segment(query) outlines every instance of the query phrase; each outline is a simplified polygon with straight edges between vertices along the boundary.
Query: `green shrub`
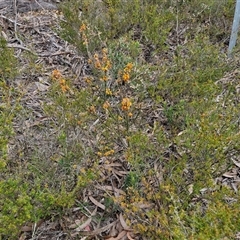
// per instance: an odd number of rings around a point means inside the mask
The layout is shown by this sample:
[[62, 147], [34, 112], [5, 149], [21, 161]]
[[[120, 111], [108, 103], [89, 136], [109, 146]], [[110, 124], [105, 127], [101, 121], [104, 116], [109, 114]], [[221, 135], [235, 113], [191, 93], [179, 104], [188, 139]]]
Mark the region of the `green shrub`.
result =
[[0, 77], [1, 81], [8, 79], [6, 78], [14, 77], [16, 74], [17, 61], [13, 54], [13, 51], [7, 47], [7, 43], [5, 39], [4, 38], [0, 36]]
[[9, 83], [12, 77], [16, 76], [16, 68], [17, 62], [13, 54], [13, 51], [7, 48], [7, 43], [4, 38], [0, 36], [0, 171], [5, 168], [7, 159], [8, 151], [8, 144], [9, 138], [13, 135], [12, 120], [14, 115], [11, 111], [11, 106], [10, 97], [14, 95], [14, 90]]

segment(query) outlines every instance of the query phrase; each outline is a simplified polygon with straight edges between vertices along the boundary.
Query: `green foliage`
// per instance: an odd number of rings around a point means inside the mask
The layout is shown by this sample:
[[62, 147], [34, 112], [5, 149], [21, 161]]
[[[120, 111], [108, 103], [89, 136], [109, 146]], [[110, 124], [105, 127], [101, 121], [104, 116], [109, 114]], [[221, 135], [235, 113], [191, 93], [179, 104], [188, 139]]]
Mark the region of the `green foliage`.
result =
[[13, 54], [12, 50], [7, 48], [7, 44], [4, 38], [0, 37], [0, 102], [0, 158], [0, 172], [4, 169], [6, 165], [8, 152], [8, 142], [10, 138], [13, 134], [12, 124], [12, 120], [14, 116], [11, 105], [10, 99], [14, 94], [14, 89], [6, 82], [11, 80], [9, 79], [16, 75], [16, 66], [17, 62]]
[[13, 179], [8, 180], [0, 182], [0, 206], [1, 211], [0, 220], [1, 225], [0, 230], [0, 236], [5, 233], [7, 237], [14, 236], [19, 232], [19, 227], [24, 223], [30, 220], [32, 212], [33, 207], [31, 203], [31, 199], [28, 194], [28, 189], [27, 185]]
[[16, 73], [16, 66], [17, 62], [16, 59], [13, 54], [13, 51], [7, 47], [7, 43], [5, 39], [4, 38], [0, 36], [0, 81], [8, 79], [6, 78], [14, 77]]
[[17, 179], [10, 177], [9, 178], [0, 182], [0, 211], [1, 209], [0, 220], [1, 225], [0, 228], [0, 236], [10, 239], [18, 235], [21, 228], [25, 223], [30, 222], [37, 222], [41, 219], [49, 215], [49, 212], [63, 209], [72, 205], [72, 195], [66, 192], [64, 188], [57, 194], [54, 189], [53, 191], [47, 187], [41, 187], [37, 182], [33, 185], [29, 183], [24, 183], [22, 179]]
[[[79, 37], [79, 29], [82, 24], [87, 24], [88, 28], [88, 38], [93, 40], [89, 45], [89, 50], [94, 51], [104, 42], [115, 38], [116, 39], [128, 33], [133, 34], [132, 30], [136, 28], [140, 29], [140, 39], [145, 42], [148, 42], [159, 45], [162, 49], [168, 33], [172, 25], [171, 22], [174, 18], [174, 15], [171, 10], [163, 7], [168, 4], [157, 5], [154, 1], [150, 2], [135, 0], [130, 2], [117, 0], [119, 1], [112, 0], [108, 1], [96, 1], [92, 0], [90, 1], [69, 1], [63, 5], [62, 10], [67, 21], [63, 21], [61, 25], [63, 29], [62, 36], [68, 41], [75, 44], [82, 51], [84, 51], [84, 44]], [[78, 16], [78, 9], [81, 9], [82, 13], [80, 19]], [[93, 29], [97, 31], [92, 31]]]

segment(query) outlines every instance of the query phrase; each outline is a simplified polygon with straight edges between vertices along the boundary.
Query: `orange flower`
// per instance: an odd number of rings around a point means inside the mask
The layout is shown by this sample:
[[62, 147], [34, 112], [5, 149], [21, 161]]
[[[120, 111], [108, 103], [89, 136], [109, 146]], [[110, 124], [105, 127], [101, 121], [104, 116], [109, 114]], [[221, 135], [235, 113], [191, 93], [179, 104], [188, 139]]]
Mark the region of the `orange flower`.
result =
[[105, 151], [104, 156], [108, 156], [114, 154], [115, 151], [114, 150], [110, 150], [106, 152]]
[[103, 108], [107, 110], [110, 106], [110, 104], [107, 100], [103, 105]]
[[97, 154], [100, 158], [103, 154], [101, 152], [97, 152]]
[[86, 29], [86, 24], [83, 23], [80, 27], [79, 30], [80, 32], [84, 32]]
[[66, 92], [70, 90], [69, 86], [67, 85], [61, 85], [61, 88], [62, 92]]
[[102, 71], [108, 71], [111, 67], [111, 62], [108, 60], [107, 60], [105, 65], [106, 66], [102, 67]]
[[101, 78], [100, 79], [101, 81], [105, 81], [105, 83], [108, 79], [108, 77], [106, 75]]
[[128, 82], [130, 78], [130, 77], [129, 73], [125, 73], [127, 72], [123, 73], [123, 74], [122, 78], [124, 82]]
[[125, 71], [131, 72], [130, 71], [132, 70], [133, 66], [133, 64], [132, 63], [128, 63], [125, 69]]
[[62, 75], [60, 71], [56, 69], [54, 71], [53, 69], [52, 76], [52, 77], [54, 80], [59, 79], [63, 76]]
[[65, 85], [66, 84], [66, 80], [64, 79], [60, 79], [59, 83], [61, 84], [59, 85]]
[[124, 69], [122, 76], [122, 80], [125, 82], [128, 82], [130, 79], [130, 73], [133, 67], [133, 64], [132, 63], [128, 63]]
[[85, 82], [89, 84], [93, 83], [92, 82], [92, 79], [88, 77], [86, 79], [85, 77]]
[[66, 84], [66, 80], [62, 78], [62, 79], [59, 80], [60, 85], [62, 92], [65, 92], [70, 90], [69, 86]]
[[95, 67], [96, 69], [100, 69], [101, 68], [101, 64], [99, 60], [96, 60], [95, 63]]
[[86, 34], [83, 34], [82, 39], [83, 39], [83, 43], [84, 45], [88, 45], [88, 40]]
[[129, 98], [123, 98], [122, 102], [121, 103], [121, 109], [124, 111], [128, 111], [130, 108], [132, 104]]
[[103, 54], [107, 54], [108, 53], [108, 49], [107, 48], [103, 48], [102, 51]]
[[96, 109], [95, 106], [92, 105], [89, 109], [91, 113], [95, 113], [94, 114], [96, 113]]

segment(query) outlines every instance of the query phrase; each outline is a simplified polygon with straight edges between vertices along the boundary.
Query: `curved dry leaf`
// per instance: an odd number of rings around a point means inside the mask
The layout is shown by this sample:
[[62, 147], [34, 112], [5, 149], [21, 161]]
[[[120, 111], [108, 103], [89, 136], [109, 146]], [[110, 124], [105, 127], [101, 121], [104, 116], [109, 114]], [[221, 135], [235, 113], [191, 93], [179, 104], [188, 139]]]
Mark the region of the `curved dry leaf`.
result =
[[113, 191], [118, 193], [122, 195], [126, 195], [126, 194], [123, 190], [115, 188], [116, 187], [110, 186], [95, 186], [96, 188], [104, 191]]
[[154, 203], [140, 203], [136, 204], [133, 204], [142, 209], [151, 208], [155, 206]]
[[[41, 225], [44, 221], [45, 220], [41, 219], [36, 223], [29, 223], [29, 224], [24, 226], [21, 228], [21, 232], [29, 232], [34, 231], [32, 230], [41, 226]], [[53, 229], [52, 227], [51, 229]]]
[[128, 174], [128, 172], [126, 171], [119, 171], [114, 169], [114, 173], [119, 176], [124, 176]]
[[82, 221], [78, 219], [77, 219], [73, 222], [76, 222], [68, 226], [69, 229], [74, 229], [78, 227], [81, 223]]
[[132, 233], [128, 232], [127, 233], [128, 240], [134, 240], [131, 236], [130, 234]]
[[128, 231], [132, 231], [132, 229], [128, 226], [127, 225], [127, 224], [124, 219], [122, 213], [120, 213], [119, 218], [121, 224], [124, 230]]
[[123, 239], [123, 237], [127, 235], [127, 231], [123, 230], [125, 231], [123, 231], [120, 233], [119, 234], [115, 239], [115, 240], [119, 240]]
[[231, 186], [236, 194], [238, 191], [238, 189], [235, 183], [233, 183], [232, 181]]
[[109, 163], [111, 164], [106, 164], [103, 166], [110, 167], [120, 167], [123, 165], [119, 163]]
[[236, 161], [237, 160], [232, 159], [233, 163], [238, 167], [240, 168], [240, 162]]
[[107, 239], [109, 240], [121, 240], [127, 235], [127, 231], [123, 230], [125, 231], [120, 232], [118, 236], [116, 237], [111, 237]]
[[25, 240], [26, 238], [26, 234], [24, 233], [22, 233], [18, 240]]
[[237, 175], [229, 172], [227, 172], [225, 173], [221, 176], [228, 178], [233, 178]]
[[98, 207], [104, 210], [106, 209], [106, 207], [95, 199], [91, 196], [89, 196], [90, 201]]
[[88, 227], [92, 220], [92, 217], [91, 217], [86, 220], [88, 221], [86, 221], [75, 229], [75, 231], [80, 231], [86, 228], [87, 227]]
[[36, 88], [37, 86], [38, 91], [43, 92], [48, 90], [49, 88], [49, 86], [45, 84], [43, 84], [39, 82], [35, 82]]
[[91, 216], [95, 216], [97, 212], [97, 206], [91, 214]]
[[94, 230], [90, 232], [82, 231], [79, 233], [82, 234], [84, 236], [94, 236], [98, 235], [103, 232], [107, 231], [109, 229], [119, 221], [117, 220], [109, 224], [108, 225], [98, 229]]
[[108, 239], [114, 237], [112, 236], [117, 236], [119, 232], [116, 227], [118, 223], [112, 227], [108, 234], [109, 235], [104, 238]]

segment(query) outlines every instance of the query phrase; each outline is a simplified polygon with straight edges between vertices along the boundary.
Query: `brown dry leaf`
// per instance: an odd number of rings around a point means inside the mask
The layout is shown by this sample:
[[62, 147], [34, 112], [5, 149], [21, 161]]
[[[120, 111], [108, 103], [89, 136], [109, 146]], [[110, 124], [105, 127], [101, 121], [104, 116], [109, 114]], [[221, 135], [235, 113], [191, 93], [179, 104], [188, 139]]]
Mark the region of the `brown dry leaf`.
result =
[[28, 225], [26, 225], [21, 228], [21, 232], [30, 232], [35, 228], [37, 228], [41, 226], [41, 224], [45, 221], [42, 219], [40, 220], [36, 223], [28, 223]]
[[98, 207], [102, 209], [103, 210], [107, 209], [106, 208], [106, 207], [95, 199], [91, 196], [89, 196], [90, 201]]
[[124, 230], [128, 231], [132, 231], [134, 229], [132, 229], [128, 226], [127, 225], [127, 224], [124, 219], [122, 213], [120, 213], [119, 218], [121, 224]]
[[236, 161], [237, 160], [232, 159], [233, 163], [238, 167], [240, 168], [240, 162]]
[[126, 171], [119, 171], [114, 169], [114, 173], [119, 176], [124, 176], [128, 174], [128, 172]]
[[113, 226], [109, 232], [109, 234], [104, 238], [107, 239], [114, 237], [118, 235], [119, 231], [116, 227], [118, 223], [117, 224]]
[[157, 162], [154, 163], [154, 168], [158, 182], [161, 183], [163, 180], [163, 173], [164, 171], [161, 165], [157, 164]]
[[151, 208], [155, 206], [154, 203], [140, 203], [136, 204], [133, 204], [142, 209]]
[[125, 231], [120, 232], [118, 236], [117, 237], [113, 237], [107, 239], [109, 240], [123, 240], [126, 235], [127, 237], [127, 231], [123, 230]]
[[115, 238], [113, 239], [118, 240], [123, 240], [126, 235], [127, 235], [127, 231], [123, 230], [125, 231], [120, 232], [118, 236]]
[[231, 187], [232, 187], [235, 193], [239, 192], [238, 191], [238, 189], [235, 183], [231, 183]]
[[31, 232], [33, 228], [31, 227], [33, 226], [23, 226], [21, 229], [22, 232]]
[[123, 190], [115, 188], [116, 187], [110, 186], [95, 186], [97, 189], [105, 191], [113, 191], [119, 193], [119, 195], [126, 195], [126, 194]]
[[36, 88], [37, 86], [38, 91], [43, 92], [48, 90], [49, 88], [49, 86], [45, 84], [43, 84], [39, 82], [35, 82]]
[[78, 220], [80, 219], [75, 220], [75, 223], [70, 225], [71, 226], [67, 226], [71, 229], [75, 229], [75, 231], [81, 231], [89, 226], [92, 220], [92, 216], [94, 216], [95, 215], [97, 211], [97, 206], [91, 214], [91, 217], [90, 217], [83, 223], [82, 224], [83, 220]]
[[42, 116], [38, 118], [35, 122], [31, 123], [30, 124], [28, 120], [26, 121], [25, 122], [26, 128], [29, 128], [40, 125], [40, 124], [44, 123], [44, 122], [49, 120], [49, 118], [47, 117]]
[[26, 234], [25, 233], [21, 234], [21, 235], [18, 240], [25, 240], [26, 238]]
[[[82, 221], [78, 220], [75, 221], [75, 223], [70, 225], [69, 227], [70, 229], [74, 229], [74, 230], [79, 232], [80, 231], [81, 231], [87, 227], [88, 226], [89, 226], [92, 220], [92, 217], [88, 218], [83, 224]], [[80, 224], [82, 225], [79, 225]]]
[[131, 234], [130, 236], [131, 232], [127, 232], [127, 236], [129, 240], [134, 240], [131, 236]]
[[123, 165], [119, 163], [109, 163], [111, 164], [106, 164], [103, 166], [110, 167], [120, 167]]
[[94, 236], [98, 235], [103, 232], [107, 231], [109, 229], [119, 221], [117, 220], [101, 228], [97, 229], [94, 230], [89, 232], [83, 231], [79, 232], [81, 235], [86, 236]]
[[[124, 230], [119, 220], [118, 222], [115, 226], [116, 229], [118, 233], [123, 231]], [[117, 235], [118, 234], [114, 235], [117, 236]]]
[[224, 173], [222, 176], [228, 178], [233, 178], [237, 175], [236, 174], [229, 172]]
[[68, 226], [69, 229], [74, 229], [78, 227], [82, 222], [82, 220], [77, 219], [74, 221], [76, 222]]

